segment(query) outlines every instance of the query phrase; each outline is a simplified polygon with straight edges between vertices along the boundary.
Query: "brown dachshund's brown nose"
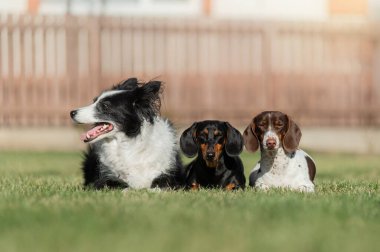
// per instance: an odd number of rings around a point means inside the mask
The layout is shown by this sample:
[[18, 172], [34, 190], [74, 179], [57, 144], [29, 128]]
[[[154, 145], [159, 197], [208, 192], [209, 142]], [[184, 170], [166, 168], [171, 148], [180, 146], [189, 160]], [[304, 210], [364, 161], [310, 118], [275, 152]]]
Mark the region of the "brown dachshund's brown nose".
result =
[[266, 143], [267, 148], [270, 149], [274, 149], [276, 145], [276, 140], [271, 138], [269, 138]]

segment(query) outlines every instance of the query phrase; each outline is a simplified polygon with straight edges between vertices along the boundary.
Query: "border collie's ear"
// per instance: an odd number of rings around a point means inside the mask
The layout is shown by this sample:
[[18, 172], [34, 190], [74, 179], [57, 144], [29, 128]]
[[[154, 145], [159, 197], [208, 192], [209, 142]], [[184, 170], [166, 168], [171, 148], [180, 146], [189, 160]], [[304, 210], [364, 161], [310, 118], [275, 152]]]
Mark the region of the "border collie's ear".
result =
[[155, 95], [157, 95], [159, 92], [160, 91], [162, 82], [160, 81], [149, 81], [141, 87], [144, 91], [146, 93], [151, 93]]
[[135, 101], [133, 104], [139, 111], [139, 113], [149, 120], [152, 124], [154, 121], [154, 117], [160, 113], [160, 109], [161, 103], [160, 99], [161, 81], [151, 81], [142, 85], [135, 90]]
[[188, 157], [193, 157], [197, 154], [198, 150], [198, 147], [195, 141], [196, 128], [197, 124], [195, 121], [192, 126], [185, 130], [182, 134], [180, 140], [180, 147], [184, 154]]
[[238, 130], [233, 127], [227, 122], [225, 122], [225, 124], [227, 128], [227, 139], [225, 147], [226, 153], [230, 156], [237, 156], [242, 152], [243, 148], [243, 139], [241, 134]]
[[255, 152], [258, 150], [259, 146], [259, 141], [255, 133], [255, 124], [253, 119], [252, 122], [248, 125], [243, 134], [244, 144], [247, 150], [251, 152]]
[[137, 78], [130, 78], [122, 82], [113, 88], [115, 90], [133, 90], [137, 88], [138, 86], [138, 82]]
[[293, 153], [298, 148], [302, 135], [301, 131], [299, 127], [290, 117], [286, 115], [287, 120], [288, 122], [288, 126], [287, 130], [283, 139], [283, 146], [286, 152], [291, 153]]

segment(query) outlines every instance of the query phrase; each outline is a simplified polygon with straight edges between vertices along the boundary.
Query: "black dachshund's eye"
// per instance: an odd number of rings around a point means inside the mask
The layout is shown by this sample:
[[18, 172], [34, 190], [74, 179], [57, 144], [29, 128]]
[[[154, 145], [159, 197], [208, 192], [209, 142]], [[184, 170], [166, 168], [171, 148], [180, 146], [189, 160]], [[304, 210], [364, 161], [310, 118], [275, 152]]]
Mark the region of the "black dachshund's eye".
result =
[[221, 136], [220, 136], [215, 139], [217, 139], [217, 143], [222, 144], [224, 143], [224, 138]]
[[218, 131], [215, 135], [214, 133], [214, 139], [219, 140], [217, 139], [223, 138], [223, 134], [219, 132]]
[[198, 137], [198, 141], [201, 143], [205, 143], [207, 140], [207, 138], [205, 136], [201, 135]]

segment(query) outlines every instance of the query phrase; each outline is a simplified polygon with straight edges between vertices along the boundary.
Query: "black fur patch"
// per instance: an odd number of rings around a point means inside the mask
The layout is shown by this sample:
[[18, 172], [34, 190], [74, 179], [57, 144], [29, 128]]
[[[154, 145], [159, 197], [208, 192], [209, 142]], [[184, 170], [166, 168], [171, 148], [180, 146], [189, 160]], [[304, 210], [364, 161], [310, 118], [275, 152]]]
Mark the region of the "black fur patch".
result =
[[90, 146], [86, 154], [83, 162], [82, 169], [84, 176], [84, 186], [88, 188], [92, 187], [96, 189], [101, 189], [106, 187], [111, 188], [125, 188], [129, 185], [124, 181], [116, 177], [106, 176], [100, 177], [100, 169], [103, 164], [99, 161], [98, 156], [94, 150]]
[[306, 156], [307, 166], [308, 164], [308, 169], [309, 177], [312, 182], [314, 182], [314, 180], [316, 173], [316, 166], [312, 159], [310, 157]]

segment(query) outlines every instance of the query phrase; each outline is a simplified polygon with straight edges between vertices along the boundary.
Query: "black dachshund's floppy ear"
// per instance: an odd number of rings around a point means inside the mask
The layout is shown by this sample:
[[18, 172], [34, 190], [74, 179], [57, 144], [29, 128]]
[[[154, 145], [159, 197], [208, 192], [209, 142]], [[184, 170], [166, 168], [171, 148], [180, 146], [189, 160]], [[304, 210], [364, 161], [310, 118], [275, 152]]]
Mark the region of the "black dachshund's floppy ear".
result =
[[198, 150], [198, 147], [195, 141], [196, 128], [197, 124], [198, 123], [194, 123], [194, 124], [183, 132], [180, 139], [180, 147], [184, 154], [188, 157], [193, 157], [197, 154]]
[[227, 138], [225, 146], [226, 153], [230, 156], [235, 156], [239, 155], [242, 152], [243, 148], [243, 138], [240, 132], [229, 124], [228, 122], [225, 122], [225, 124], [227, 128]]

